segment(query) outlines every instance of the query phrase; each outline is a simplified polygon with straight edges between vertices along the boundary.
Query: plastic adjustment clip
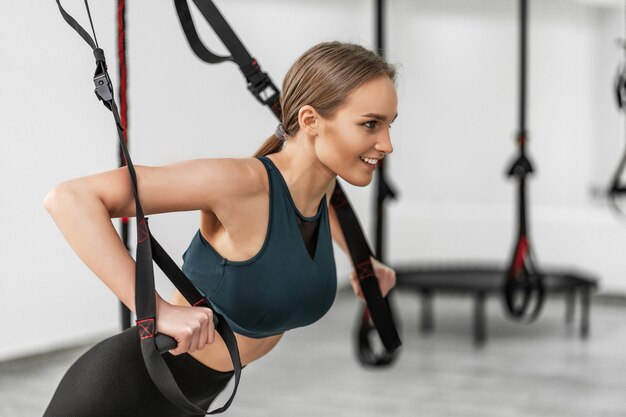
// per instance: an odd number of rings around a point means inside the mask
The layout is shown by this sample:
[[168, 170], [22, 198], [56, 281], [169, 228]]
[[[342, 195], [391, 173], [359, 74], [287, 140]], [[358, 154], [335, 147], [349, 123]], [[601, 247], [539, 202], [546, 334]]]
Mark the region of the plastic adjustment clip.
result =
[[95, 75], [93, 80], [95, 85], [95, 93], [99, 100], [106, 102], [110, 102], [113, 98], [113, 91], [112, 87], [111, 82], [106, 73], [105, 72]]

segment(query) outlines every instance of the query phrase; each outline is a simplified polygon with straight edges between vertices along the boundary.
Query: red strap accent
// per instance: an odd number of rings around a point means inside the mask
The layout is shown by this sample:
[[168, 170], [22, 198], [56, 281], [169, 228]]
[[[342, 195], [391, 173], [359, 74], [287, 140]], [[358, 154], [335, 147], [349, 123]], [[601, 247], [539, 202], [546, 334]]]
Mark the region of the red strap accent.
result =
[[356, 264], [356, 269], [357, 275], [361, 281], [362, 280], [367, 279], [367, 278], [375, 276], [371, 262], [367, 261], [364, 261], [357, 265]]
[[145, 219], [142, 219], [138, 224], [138, 242], [141, 243], [148, 239], [150, 237], [149, 236], [146, 224]]
[[148, 338], [153, 338], [155, 331], [155, 318], [146, 318], [148, 319], [137, 320], [136, 323], [139, 333], [141, 341]]
[[518, 244], [517, 249], [514, 260], [513, 267], [513, 273], [516, 274], [522, 269], [526, 255], [528, 251], [528, 242], [526, 236], [521, 236]]
[[118, 25], [118, 34], [117, 38], [118, 44], [118, 55], [120, 84], [120, 115], [123, 128], [124, 128], [123, 135], [125, 142], [128, 143], [127, 132], [128, 128], [127, 109], [127, 77], [126, 54], [125, 7], [125, 0], [118, 0], [118, 8], [117, 13]]
[[193, 303], [193, 307], [206, 307], [208, 306], [204, 299], [202, 299], [200, 300], [194, 304]]

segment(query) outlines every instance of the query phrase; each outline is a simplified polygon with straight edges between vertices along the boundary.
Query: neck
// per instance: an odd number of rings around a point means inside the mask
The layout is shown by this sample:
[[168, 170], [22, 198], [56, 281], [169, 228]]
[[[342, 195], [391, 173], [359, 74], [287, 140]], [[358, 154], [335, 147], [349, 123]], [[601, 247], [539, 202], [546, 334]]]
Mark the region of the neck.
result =
[[320, 201], [335, 178], [335, 174], [322, 164], [318, 158], [313, 144], [315, 140], [299, 132], [295, 137], [290, 137], [281, 151], [268, 156], [280, 171], [286, 182], [294, 202], [302, 214], [307, 217], [315, 215], [319, 206]]

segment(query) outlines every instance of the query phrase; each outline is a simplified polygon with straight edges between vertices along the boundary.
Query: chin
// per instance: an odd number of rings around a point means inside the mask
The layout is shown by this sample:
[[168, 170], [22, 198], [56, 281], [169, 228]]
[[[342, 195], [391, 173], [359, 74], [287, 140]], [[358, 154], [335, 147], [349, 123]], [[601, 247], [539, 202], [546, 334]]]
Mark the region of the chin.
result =
[[348, 183], [354, 186], [361, 187], [365, 187], [369, 185], [372, 181], [374, 176], [373, 175], [346, 175], [336, 174], [341, 178]]

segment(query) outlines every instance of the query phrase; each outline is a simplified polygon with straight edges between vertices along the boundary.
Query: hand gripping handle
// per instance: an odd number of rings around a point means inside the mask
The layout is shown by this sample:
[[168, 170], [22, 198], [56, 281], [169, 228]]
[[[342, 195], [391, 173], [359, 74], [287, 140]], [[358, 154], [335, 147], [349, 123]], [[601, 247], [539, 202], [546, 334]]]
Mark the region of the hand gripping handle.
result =
[[[158, 351], [162, 354], [177, 347], [177, 341], [173, 338], [163, 333], [158, 333], [155, 337], [155, 344]], [[216, 328], [220, 320], [216, 316], [215, 315], [212, 320]]]

